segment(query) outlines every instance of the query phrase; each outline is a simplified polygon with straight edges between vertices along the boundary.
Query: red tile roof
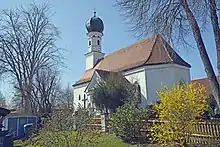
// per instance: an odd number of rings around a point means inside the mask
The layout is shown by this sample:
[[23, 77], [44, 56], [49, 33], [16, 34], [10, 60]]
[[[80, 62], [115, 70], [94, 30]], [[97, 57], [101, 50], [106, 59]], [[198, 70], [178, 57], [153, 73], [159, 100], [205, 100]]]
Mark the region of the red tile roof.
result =
[[102, 79], [104, 79], [108, 77], [108, 76], [112, 73], [114, 72], [108, 71], [97, 69], [96, 71]]
[[[208, 95], [212, 93], [210, 86], [210, 84], [208, 78], [202, 78], [200, 79], [192, 80], [192, 83], [199, 84], [200, 84], [204, 86], [206, 91], [206, 95]], [[220, 78], [217, 78], [218, 82], [220, 82]]]
[[122, 77], [120, 79], [122, 80], [121, 83], [123, 80], [123, 84], [126, 84], [127, 86], [132, 87], [133, 86], [132, 83], [131, 83], [123, 76], [121, 76], [123, 75], [118, 72], [107, 71], [98, 69], [95, 70], [103, 80], [107, 80], [106, 79], [109, 75], [114, 74], [114, 76], [114, 78], [118, 78], [116, 77], [115, 76], [117, 76]]
[[151, 38], [146, 39], [125, 48], [123, 48], [113, 53], [106, 56], [96, 64], [94, 68], [87, 70], [80, 79], [80, 80], [76, 82], [76, 85], [84, 83], [90, 81], [95, 69], [99, 69], [108, 71], [112, 71], [116, 72], [119, 71], [123, 71], [140, 66], [147, 65], [160, 64], [169, 63], [173, 63], [188, 67], [191, 67], [188, 63], [183, 60], [172, 48], [160, 35], [156, 35]]

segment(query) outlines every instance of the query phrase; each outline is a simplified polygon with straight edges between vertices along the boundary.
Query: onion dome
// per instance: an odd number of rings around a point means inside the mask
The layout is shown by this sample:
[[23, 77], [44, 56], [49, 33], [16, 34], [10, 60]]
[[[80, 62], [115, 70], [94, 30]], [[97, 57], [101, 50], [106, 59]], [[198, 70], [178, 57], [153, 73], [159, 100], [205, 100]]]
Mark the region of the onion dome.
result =
[[86, 28], [88, 32], [88, 33], [93, 32], [98, 32], [102, 33], [104, 29], [104, 25], [102, 20], [98, 17], [96, 16], [96, 12], [94, 12], [94, 16], [89, 19], [86, 23]]

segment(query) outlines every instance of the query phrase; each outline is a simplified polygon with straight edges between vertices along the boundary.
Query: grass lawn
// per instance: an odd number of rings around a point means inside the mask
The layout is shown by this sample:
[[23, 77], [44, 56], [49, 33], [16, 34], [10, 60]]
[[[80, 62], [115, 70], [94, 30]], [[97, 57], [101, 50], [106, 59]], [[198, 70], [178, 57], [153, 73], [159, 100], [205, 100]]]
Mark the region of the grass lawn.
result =
[[[99, 138], [99, 140], [97, 144], [96, 143], [95, 147], [134, 147], [133, 145], [127, 144], [123, 142], [119, 139], [112, 135], [101, 135]], [[25, 147], [39, 147], [41, 146], [25, 145], [23, 144], [27, 144], [27, 143], [19, 141], [14, 141], [14, 145], [23, 147], [27, 146]]]

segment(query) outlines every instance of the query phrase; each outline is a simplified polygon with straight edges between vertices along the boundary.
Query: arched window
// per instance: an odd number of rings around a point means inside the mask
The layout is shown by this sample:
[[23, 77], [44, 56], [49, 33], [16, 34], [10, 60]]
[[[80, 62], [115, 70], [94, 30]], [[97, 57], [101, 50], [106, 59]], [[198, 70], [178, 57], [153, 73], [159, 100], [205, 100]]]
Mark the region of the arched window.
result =
[[137, 103], [138, 104], [142, 103], [141, 102], [141, 86], [137, 83], [139, 82], [135, 82], [134, 84], [135, 88], [135, 100]]
[[97, 41], [97, 45], [100, 45], [100, 41], [98, 39]]
[[86, 104], [87, 99], [86, 98], [86, 94], [84, 94], [84, 99], [82, 101], [85, 103], [83, 104], [85, 109], [87, 107]]
[[138, 85], [138, 92], [137, 90], [138, 94], [138, 102], [141, 103], [141, 88], [139, 84]]
[[81, 96], [79, 94], [79, 100], [81, 100]]
[[89, 47], [91, 45], [91, 41], [89, 41]]
[[142, 93], [141, 92], [141, 88], [139, 84], [138, 85], [138, 92]]

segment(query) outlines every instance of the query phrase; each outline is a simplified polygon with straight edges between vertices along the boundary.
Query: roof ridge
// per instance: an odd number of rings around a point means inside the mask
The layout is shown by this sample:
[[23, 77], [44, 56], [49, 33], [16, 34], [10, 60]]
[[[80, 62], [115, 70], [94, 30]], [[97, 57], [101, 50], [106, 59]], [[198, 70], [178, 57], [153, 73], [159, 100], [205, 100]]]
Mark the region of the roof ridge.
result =
[[[164, 43], [165, 40], [161, 37], [163, 36], [159, 36], [159, 38], [161, 41], [164, 48], [168, 55], [168, 56], [173, 63], [174, 61], [170, 54], [166, 45], [167, 45], [167, 41], [165, 46], [165, 41]], [[173, 51], [175, 50], [170, 46]]]
[[170, 59], [172, 63], [179, 64], [177, 60], [181, 61], [179, 60], [181, 60], [183, 64], [184, 62], [185, 66], [191, 67], [191, 65], [186, 62], [175, 50], [170, 44], [171, 43], [169, 43], [161, 36], [159, 36], [160, 41], [161, 40], [166, 52], [168, 55], [168, 56]]
[[151, 50], [150, 54], [147, 59], [144, 63], [145, 65], [147, 63], [151, 56], [156, 43], [157, 37], [158, 39], [158, 34], [153, 36], [154, 38], [154, 43]]

